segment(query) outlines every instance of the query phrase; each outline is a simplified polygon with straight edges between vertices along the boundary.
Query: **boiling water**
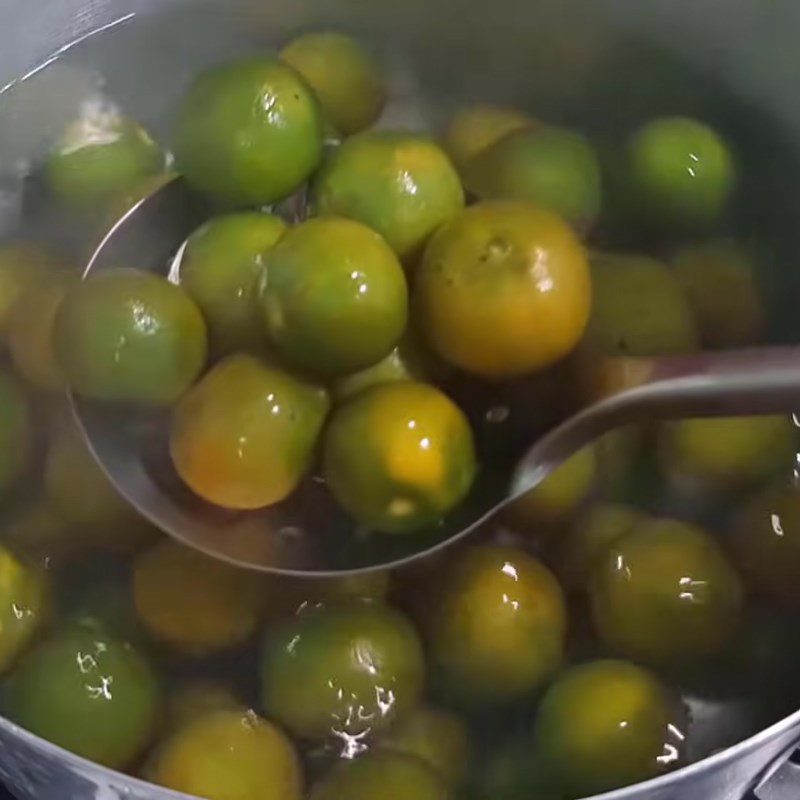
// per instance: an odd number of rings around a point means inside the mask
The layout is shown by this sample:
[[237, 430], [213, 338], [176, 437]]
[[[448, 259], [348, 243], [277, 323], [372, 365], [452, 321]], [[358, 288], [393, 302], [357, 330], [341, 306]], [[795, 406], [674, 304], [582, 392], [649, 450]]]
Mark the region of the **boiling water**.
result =
[[[483, 40], [464, 40], [439, 25], [420, 30], [413, 2], [393, 26], [363, 28], [358, 2], [331, 12], [327, 23], [365, 35], [389, 65], [391, 99], [380, 126], [435, 131], [456, 105], [471, 100], [511, 102], [546, 120], [577, 126], [604, 146], [648, 116], [681, 113], [700, 116], [726, 133], [738, 153], [742, 175], [738, 206], [732, 218], [731, 232], [757, 243], [763, 274], [759, 276], [770, 310], [771, 338], [775, 341], [800, 341], [800, 321], [794, 298], [800, 297], [800, 273], [795, 264], [800, 206], [791, 199], [800, 180], [800, 165], [778, 122], [723, 84], [665, 50], [593, 27], [590, 18], [555, 37], [542, 30], [531, 45], [513, 25], [490, 28]], [[199, 3], [186, 18], [167, 15], [159, 22], [131, 15], [62, 51], [26, 76], [8, 84], [0, 96], [0, 235], [25, 233], [60, 243], [66, 261], [84, 257], [69, 232], [41, 226], [31, 212], [30, 195], [38, 166], [55, 138], [86, 104], [111, 103], [141, 122], [168, 146], [172, 112], [191, 79], [203, 68], [235, 56], [264, 52], [303, 24], [300, 10], [288, 4], [258, 25], [235, 15], [212, 13]], [[791, 669], [772, 651], [765, 658], [775, 658], [775, 680], [768, 685], [741, 685], [727, 689], [714, 677], [683, 686], [689, 712], [687, 756], [691, 761], [738, 741], [795, 709], [800, 692], [791, 685]], [[256, 653], [249, 651], [203, 663], [202, 674], [234, 676], [255, 703]], [[75, 588], [114, 574], [125, 581], [125, 565], [98, 559], [71, 573], [63, 587], [64, 603], [69, 603]], [[164, 655], [163, 668], [177, 680], [198, 672], [195, 663]], [[490, 426], [508, 423], [504, 407], [487, 399], [484, 416]], [[671, 506], [668, 496], [653, 499], [653, 508], [681, 515], [687, 510]], [[488, 729], [512, 724], [506, 718], [488, 721]]]

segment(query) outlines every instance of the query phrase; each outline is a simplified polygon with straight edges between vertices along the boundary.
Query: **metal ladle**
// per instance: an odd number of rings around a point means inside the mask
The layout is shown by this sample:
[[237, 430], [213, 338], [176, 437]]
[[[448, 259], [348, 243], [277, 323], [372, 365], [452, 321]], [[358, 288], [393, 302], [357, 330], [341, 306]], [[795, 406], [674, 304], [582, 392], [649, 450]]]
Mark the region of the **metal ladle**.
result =
[[[677, 357], [611, 360], [604, 373], [610, 380], [598, 399], [539, 438], [493, 487], [484, 487], [436, 531], [418, 535], [377, 535], [357, 530], [330, 498], [319, 479], [309, 479], [303, 491], [278, 506], [246, 514], [223, 511], [194, 497], [171, 472], [166, 447], [167, 414], [97, 403], [73, 395], [73, 409], [90, 448], [116, 489], [146, 518], [181, 542], [228, 562], [264, 571], [302, 576], [320, 576], [399, 566], [438, 551], [471, 534], [507, 504], [544, 480], [556, 467], [583, 446], [612, 429], [630, 423], [671, 418], [793, 412], [800, 404], [800, 347], [765, 347], [750, 350], [709, 353]], [[177, 178], [133, 206], [113, 227], [94, 252], [83, 275], [128, 264], [151, 269], [177, 280], [173, 257], [178, 248], [210, 212]]]

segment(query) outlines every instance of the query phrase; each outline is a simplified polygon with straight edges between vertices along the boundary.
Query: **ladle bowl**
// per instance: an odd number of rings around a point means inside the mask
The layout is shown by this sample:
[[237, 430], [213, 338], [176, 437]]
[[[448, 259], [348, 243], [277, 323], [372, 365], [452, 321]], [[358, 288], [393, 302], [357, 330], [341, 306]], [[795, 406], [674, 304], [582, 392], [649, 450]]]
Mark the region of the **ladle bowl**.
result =
[[[569, 416], [536, 441], [521, 444], [515, 451], [522, 456], [481, 477], [467, 502], [431, 532], [388, 536], [358, 529], [333, 502], [319, 477], [313, 477], [286, 502], [257, 512], [233, 513], [205, 503], [184, 487], [172, 469], [166, 446], [169, 414], [72, 397], [74, 411], [92, 452], [116, 488], [144, 517], [175, 538], [210, 555], [251, 569], [302, 576], [339, 574], [396, 567], [430, 555], [479, 530], [485, 522], [515, 498], [535, 487], [574, 452], [613, 428], [638, 421], [681, 417], [792, 412], [800, 405], [800, 347], [766, 347], [757, 349], [676, 357], [613, 359], [597, 364], [597, 383], [591, 402], [574, 416]], [[177, 177], [134, 205], [101, 240], [84, 273], [85, 279], [98, 271], [132, 264], [160, 273], [179, 284], [181, 244], [212, 212]], [[296, 216], [297, 202], [291, 199], [282, 210]]]

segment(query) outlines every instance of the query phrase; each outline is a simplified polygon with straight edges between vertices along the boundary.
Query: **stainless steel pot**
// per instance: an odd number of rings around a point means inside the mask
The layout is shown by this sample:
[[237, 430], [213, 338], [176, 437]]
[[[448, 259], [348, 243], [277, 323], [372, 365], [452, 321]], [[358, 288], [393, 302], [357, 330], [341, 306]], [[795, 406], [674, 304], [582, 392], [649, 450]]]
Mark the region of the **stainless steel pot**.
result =
[[[542, 114], [584, 124], [601, 139], [646, 114], [697, 110], [741, 132], [735, 143], [743, 149], [758, 182], [746, 188], [745, 211], [759, 235], [768, 236], [774, 261], [788, 268], [775, 271], [771, 294], [775, 337], [800, 341], [795, 299], [800, 295], [800, 272], [792, 268], [800, 222], [800, 203], [792, 202], [800, 172], [800, 106], [795, 99], [800, 69], [800, 4], [745, 0], [494, 0], [488, 4], [469, 0], [257, 0], [0, 0], [0, 115], [0, 232], [17, 224], [20, 176], [81, 100], [93, 92], [107, 91], [144, 121], [158, 128], [192, 74], [203, 65], [226, 57], [236, 48], [258, 50], [300, 28], [333, 26], [365, 35], [390, 61], [395, 83], [388, 121], [413, 126], [434, 126], [458, 98], [519, 102]], [[753, 788], [761, 800], [800, 798], [800, 768], [786, 758], [800, 743], [800, 711], [737, 745], [661, 778], [602, 796], [604, 800], [740, 800]], [[87, 762], [33, 736], [0, 717], [0, 777], [23, 799], [78, 798], [156, 800], [184, 797]]]

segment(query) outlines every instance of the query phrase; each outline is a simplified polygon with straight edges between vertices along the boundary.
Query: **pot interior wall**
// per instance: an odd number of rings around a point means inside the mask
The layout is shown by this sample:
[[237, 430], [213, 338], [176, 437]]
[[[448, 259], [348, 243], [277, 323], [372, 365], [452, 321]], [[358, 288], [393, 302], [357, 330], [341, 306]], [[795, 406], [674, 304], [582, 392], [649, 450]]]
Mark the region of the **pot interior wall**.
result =
[[[400, 4], [364, 0], [180, 2], [72, 2], [32, 3], [27, 0], [0, 0], [0, 85], [7, 84], [0, 101], [0, 232], [14, 231], [23, 213], [21, 186], [55, 136], [81, 103], [107, 95], [168, 141], [170, 111], [192, 76], [202, 67], [241, 53], [264, 51], [299, 29], [329, 27], [350, 31], [366, 39], [388, 62], [393, 82], [392, 100], [383, 124], [436, 130], [454, 107], [471, 99], [516, 104], [543, 120], [578, 126], [603, 146], [618, 143], [638, 122], [654, 114], [699, 115], [727, 133], [740, 159], [742, 183], [730, 232], [756, 240], [775, 341], [800, 341], [800, 316], [796, 312], [800, 273], [796, 268], [800, 207], [794, 196], [800, 181], [800, 107], [795, 98], [800, 52], [792, 40], [800, 24], [800, 7], [730, 0], [648, 2], [539, 0], [497, 0], [490, 4], [453, 0], [405, 0]], [[784, 688], [776, 685], [776, 704], [704, 699], [692, 709], [703, 723], [693, 741], [694, 757], [736, 741], [787, 712]], [[101, 26], [113, 26], [69, 48], [45, 68], [17, 81], [55, 52]]]

